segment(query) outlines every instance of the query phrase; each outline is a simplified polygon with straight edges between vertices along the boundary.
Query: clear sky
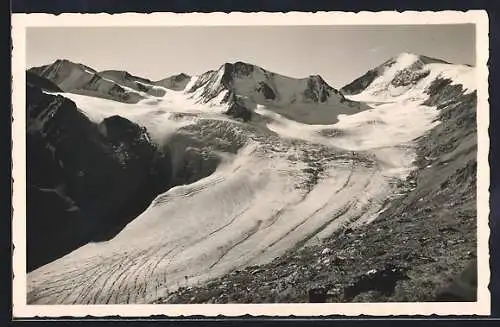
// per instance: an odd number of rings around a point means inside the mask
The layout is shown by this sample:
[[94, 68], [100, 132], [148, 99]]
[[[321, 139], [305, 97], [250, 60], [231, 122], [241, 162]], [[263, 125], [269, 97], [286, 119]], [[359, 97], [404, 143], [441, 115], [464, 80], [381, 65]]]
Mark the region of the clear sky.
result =
[[126, 70], [132, 74], [156, 80], [182, 72], [192, 75], [199, 74], [211, 69], [216, 69], [225, 62], [245, 61], [277, 73], [298, 78], [318, 73], [332, 86], [339, 88], [400, 52], [411, 52], [462, 64], [475, 64], [475, 30], [472, 24], [463, 25], [433, 25], [321, 26], [302, 26], [158, 27], [41, 27], [27, 29], [27, 68], [51, 63], [57, 59], [66, 59], [85, 64], [97, 70], [113, 69]]

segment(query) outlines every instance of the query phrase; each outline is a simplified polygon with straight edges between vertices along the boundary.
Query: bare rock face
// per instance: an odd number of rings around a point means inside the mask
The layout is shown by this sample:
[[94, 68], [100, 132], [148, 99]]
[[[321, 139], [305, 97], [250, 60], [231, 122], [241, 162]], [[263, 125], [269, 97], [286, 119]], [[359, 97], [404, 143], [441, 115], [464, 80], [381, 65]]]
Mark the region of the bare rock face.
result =
[[[253, 114], [253, 108], [251, 104], [245, 102], [243, 98], [239, 97], [233, 92], [228, 92], [226, 96], [222, 101], [227, 104], [228, 108], [225, 113], [227, 115], [234, 118], [243, 120], [245, 122], [251, 121]], [[272, 90], [269, 91], [272, 92]]]
[[379, 73], [376, 68], [372, 70], [370, 70], [366, 73], [360, 77], [354, 80], [350, 83], [342, 88], [341, 89], [340, 91], [344, 94], [348, 95], [352, 95], [360, 93], [361, 91], [365, 89], [379, 76]]
[[414, 84], [415, 84], [420, 80], [428, 76], [430, 72], [429, 70], [413, 70], [409, 68], [408, 68], [399, 72], [394, 78], [391, 82], [392, 85], [396, 87], [404, 86], [408, 86]]
[[343, 99], [343, 96], [339, 95], [339, 94], [339, 92], [329, 85], [318, 75], [312, 75], [307, 80], [307, 86], [304, 92], [304, 96], [306, 100], [311, 101], [315, 103], [323, 103], [327, 101], [330, 96], [334, 95], [338, 95]]
[[401, 280], [407, 280], [409, 279], [404, 270], [391, 264], [389, 264], [380, 269], [373, 269], [365, 273], [355, 277], [344, 290], [344, 300], [349, 301], [358, 295], [362, 293], [374, 290], [379, 292], [386, 296], [391, 296], [394, 292], [397, 282]]
[[27, 70], [26, 75], [26, 81], [27, 85], [29, 85], [37, 87], [41, 89], [42, 90], [50, 92], [63, 92], [63, 90], [61, 89], [55, 84], [49, 80], [34, 73]]
[[256, 91], [262, 94], [266, 100], [275, 100], [277, 97], [275, 93], [272, 89], [267, 83], [263, 82], [260, 82], [257, 84]]
[[45, 94], [38, 87], [27, 85], [27, 124], [26, 128], [27, 146], [27, 209], [28, 271], [41, 266], [90, 241], [98, 241], [110, 238], [147, 207], [153, 198], [159, 193], [168, 189], [171, 184], [171, 161], [151, 142], [145, 129], [121, 117], [115, 116], [106, 119], [98, 125], [93, 123], [67, 98]]
[[226, 110], [226, 114], [234, 118], [240, 118], [244, 121], [246, 122], [251, 120], [252, 116], [252, 111], [239, 102], [234, 102], [232, 103], [231, 103], [227, 111]]

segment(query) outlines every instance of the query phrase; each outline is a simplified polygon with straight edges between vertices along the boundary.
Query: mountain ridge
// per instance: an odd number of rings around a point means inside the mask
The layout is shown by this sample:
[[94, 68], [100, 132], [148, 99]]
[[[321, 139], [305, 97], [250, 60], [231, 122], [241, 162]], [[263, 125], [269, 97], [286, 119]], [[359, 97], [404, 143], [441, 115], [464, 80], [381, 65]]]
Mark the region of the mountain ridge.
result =
[[233, 117], [249, 121], [258, 105], [265, 106], [289, 118], [312, 124], [324, 122], [329, 123], [335, 122], [338, 113], [354, 113], [368, 108], [363, 104], [347, 99], [336, 89], [331, 86], [318, 74], [298, 79], [272, 72], [255, 65], [240, 61], [223, 63], [217, 70], [210, 70], [200, 75], [192, 76], [182, 73], [157, 81], [135, 76], [125, 71], [115, 70], [107, 70], [99, 72], [87, 66], [65, 60], [56, 60], [53, 64], [31, 68], [28, 71], [46, 78], [66, 92], [105, 98], [121, 102], [134, 103], [150, 98], [157, 99], [169, 96], [169, 92], [180, 92], [197, 103], [211, 107], [225, 107], [224, 112]]
[[[170, 79], [186, 79], [217, 71], [225, 66], [242, 67], [247, 67], [247, 69], [259, 68], [270, 73], [288, 77], [288, 76], [277, 73], [255, 64], [244, 61], [229, 61], [222, 64], [215, 69], [210, 69], [200, 74], [196, 74], [192, 75], [182, 72], [166, 76], [166, 77], [156, 80], [150, 78], [142, 77], [136, 74], [132, 74], [126, 70], [120, 69], [108, 69], [100, 71], [94, 69], [80, 62], [72, 61], [65, 58], [59, 58], [52, 63], [40, 66], [34, 66], [27, 69], [38, 75], [42, 75], [41, 71], [53, 65], [62, 64], [73, 64], [81, 67], [94, 73], [104, 75], [114, 72], [118, 72], [126, 76], [141, 80], [147, 83], [152, 84], [161, 85], [161, 82]], [[376, 67], [370, 69], [367, 71], [373, 71], [378, 69], [383, 66], [390, 66], [390, 64], [396, 62], [398, 57], [405, 56], [414, 56], [419, 58], [417, 59], [425, 64], [434, 63], [439, 63], [452, 65], [474, 67], [473, 65], [465, 64], [458, 64], [422, 54], [409, 52], [400, 52], [385, 61]], [[319, 79], [332, 88], [337, 89], [328, 83], [327, 83], [320, 74], [312, 74], [302, 77], [289, 77], [290, 79], [303, 80], [314, 77]], [[351, 83], [348, 83], [338, 89], [341, 90]], [[353, 80], [353, 81], [363, 76], [363, 75]]]

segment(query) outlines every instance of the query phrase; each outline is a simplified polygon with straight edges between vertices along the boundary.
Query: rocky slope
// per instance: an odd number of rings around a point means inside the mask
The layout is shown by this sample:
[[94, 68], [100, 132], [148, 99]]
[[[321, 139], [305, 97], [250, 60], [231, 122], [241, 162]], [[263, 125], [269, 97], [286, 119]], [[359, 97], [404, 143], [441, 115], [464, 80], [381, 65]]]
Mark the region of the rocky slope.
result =
[[145, 209], [155, 195], [169, 187], [172, 181], [170, 160], [151, 143], [145, 129], [119, 116], [113, 116], [105, 119], [98, 125], [91, 122], [76, 106], [72, 101], [59, 95], [55, 96], [44, 93], [39, 87], [50, 83], [39, 78], [34, 81], [28, 80], [26, 97], [27, 105], [27, 165], [28, 177], [27, 200], [28, 269], [31, 270], [52, 260], [90, 241], [106, 239], [115, 234], [127, 223]]

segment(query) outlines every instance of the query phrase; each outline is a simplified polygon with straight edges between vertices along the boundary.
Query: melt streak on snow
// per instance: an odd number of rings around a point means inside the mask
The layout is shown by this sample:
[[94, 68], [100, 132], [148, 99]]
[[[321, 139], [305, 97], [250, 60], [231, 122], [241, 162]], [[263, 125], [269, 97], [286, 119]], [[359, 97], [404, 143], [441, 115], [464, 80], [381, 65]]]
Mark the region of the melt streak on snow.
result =
[[[422, 85], [418, 85], [412, 94], [374, 97], [372, 88], [351, 98], [371, 100], [371, 109], [352, 115], [340, 115], [338, 123], [329, 125], [307, 125], [286, 118], [262, 105], [257, 106], [255, 113], [262, 118], [250, 123], [260, 128], [249, 130], [246, 145], [235, 155], [227, 155], [215, 173], [192, 184], [177, 186], [158, 196], [145, 211], [109, 241], [85, 245], [71, 253], [28, 274], [28, 302], [34, 304], [150, 303], [181, 286], [188, 286], [203, 282], [238, 268], [267, 262], [296, 246], [319, 241], [346, 224], [362, 224], [371, 222], [383, 208], [383, 202], [394, 196], [395, 182], [409, 173], [415, 155], [411, 141], [436, 125], [436, 109], [421, 105]], [[165, 97], [151, 97], [136, 104], [126, 104], [74, 94], [63, 94], [71, 99], [93, 120], [98, 122], [107, 116], [118, 114], [146, 127], [154, 140], [160, 144], [186, 126], [194, 127], [205, 120], [232, 126], [237, 131], [244, 130], [245, 124], [234, 121], [222, 114], [223, 107], [201, 105], [183, 91], [166, 90]], [[178, 113], [188, 114], [177, 120]]]

